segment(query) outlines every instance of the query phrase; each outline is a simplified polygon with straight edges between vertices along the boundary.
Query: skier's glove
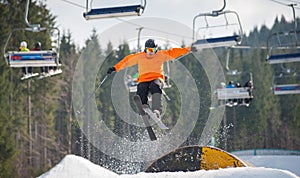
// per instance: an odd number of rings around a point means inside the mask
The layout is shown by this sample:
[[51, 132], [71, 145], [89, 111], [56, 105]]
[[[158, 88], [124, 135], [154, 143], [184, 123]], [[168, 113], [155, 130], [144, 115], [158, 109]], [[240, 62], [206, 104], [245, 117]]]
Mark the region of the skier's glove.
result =
[[191, 51], [193, 52], [197, 52], [197, 48], [195, 46], [191, 46]]
[[110, 74], [114, 72], [115, 71], [116, 71], [115, 67], [110, 67], [107, 72], [107, 74]]

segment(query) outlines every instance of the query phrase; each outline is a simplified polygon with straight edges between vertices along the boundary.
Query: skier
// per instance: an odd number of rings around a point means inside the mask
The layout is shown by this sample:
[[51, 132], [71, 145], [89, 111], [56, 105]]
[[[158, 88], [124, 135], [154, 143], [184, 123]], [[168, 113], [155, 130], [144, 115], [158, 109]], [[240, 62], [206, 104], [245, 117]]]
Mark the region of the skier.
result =
[[165, 79], [163, 68], [163, 63], [169, 60], [171, 60], [187, 53], [192, 49], [190, 47], [182, 48], [174, 48], [167, 50], [158, 50], [158, 46], [153, 39], [148, 39], [145, 43], [145, 47], [144, 51], [129, 55], [124, 58], [118, 63], [114, 66], [109, 68], [106, 74], [110, 74], [115, 71], [117, 72], [121, 70], [131, 66], [138, 65], [138, 73], [139, 73], [137, 89], [137, 93], [140, 97], [143, 105], [143, 107], [149, 107], [148, 102], [148, 93], [150, 92], [152, 96], [152, 110], [156, 115], [159, 120], [162, 113], [162, 103], [161, 99], [162, 91]]

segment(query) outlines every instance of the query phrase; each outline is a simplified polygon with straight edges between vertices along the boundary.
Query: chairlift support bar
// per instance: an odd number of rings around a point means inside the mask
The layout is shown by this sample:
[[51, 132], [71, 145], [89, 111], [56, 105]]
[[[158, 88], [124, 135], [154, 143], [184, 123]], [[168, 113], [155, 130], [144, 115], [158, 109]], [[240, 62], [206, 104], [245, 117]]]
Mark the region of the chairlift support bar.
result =
[[24, 19], [27, 26], [33, 30], [31, 31], [37, 31], [37, 32], [45, 30], [45, 28], [41, 28], [40, 25], [41, 24], [31, 24], [28, 19], [29, 4], [29, 0], [26, 0], [26, 4], [25, 11]]
[[[211, 28], [216, 28], [225, 26], [223, 25], [212, 25], [214, 26], [209, 26], [210, 29]], [[236, 26], [239, 24], [237, 23], [230, 23], [226, 24], [226, 26]], [[208, 28], [208, 27], [201, 27], [197, 29], [197, 33], [201, 30]]]
[[38, 31], [35, 30], [37, 29], [33, 28], [15, 28], [17, 29], [13, 29], [10, 33], [4, 46], [4, 53], [2, 54], [5, 54], [6, 50], [9, 40], [14, 32], [19, 31], [25, 30], [25, 31], [40, 32], [41, 31], [48, 30], [45, 28], [43, 28]]
[[230, 69], [229, 66], [230, 53], [232, 48], [229, 47], [227, 50], [226, 59], [226, 66], [227, 74], [232, 75], [238, 75], [242, 72], [239, 72], [237, 69], [233, 70]]
[[213, 14], [222, 12], [225, 8], [226, 6], [226, 0], [223, 0], [223, 7], [219, 10], [217, 10], [213, 11]]
[[136, 16], [134, 15], [140, 16], [144, 11], [146, 4], [146, 0], [144, 0], [144, 5], [141, 4], [143, 3], [137, 5], [121, 6], [111, 7], [92, 9], [88, 10], [88, 0], [87, 1], [87, 9], [85, 13], [83, 13], [84, 18], [87, 20], [95, 19], [108, 18], [120, 17], [129, 16]]

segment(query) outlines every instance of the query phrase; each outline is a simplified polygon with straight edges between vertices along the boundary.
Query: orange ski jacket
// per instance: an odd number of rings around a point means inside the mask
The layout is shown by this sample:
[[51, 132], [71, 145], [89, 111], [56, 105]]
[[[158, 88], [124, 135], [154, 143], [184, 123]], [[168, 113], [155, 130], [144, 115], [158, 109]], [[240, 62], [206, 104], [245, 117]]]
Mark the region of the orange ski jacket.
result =
[[158, 79], [162, 80], [164, 83], [164, 78], [163, 63], [169, 60], [175, 59], [176, 58], [189, 52], [191, 48], [187, 47], [188, 48], [174, 48], [167, 50], [160, 50], [156, 53], [150, 56], [144, 52], [141, 52], [129, 55], [124, 58], [118, 63], [114, 66], [117, 72], [121, 70], [131, 66], [138, 65], [138, 71], [139, 75], [138, 79], [138, 83], [142, 82], [146, 82]]

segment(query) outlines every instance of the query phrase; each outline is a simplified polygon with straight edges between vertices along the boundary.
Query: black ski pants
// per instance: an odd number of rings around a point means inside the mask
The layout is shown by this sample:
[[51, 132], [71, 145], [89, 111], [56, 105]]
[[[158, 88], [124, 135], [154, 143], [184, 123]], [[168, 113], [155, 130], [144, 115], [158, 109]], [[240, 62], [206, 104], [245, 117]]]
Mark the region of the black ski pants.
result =
[[137, 85], [137, 95], [139, 95], [141, 99], [143, 105], [144, 104], [148, 104], [148, 95], [150, 91], [151, 95], [155, 93], [159, 93], [162, 94], [163, 83], [160, 79], [156, 79], [148, 82], [142, 82]]

